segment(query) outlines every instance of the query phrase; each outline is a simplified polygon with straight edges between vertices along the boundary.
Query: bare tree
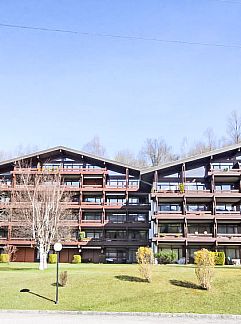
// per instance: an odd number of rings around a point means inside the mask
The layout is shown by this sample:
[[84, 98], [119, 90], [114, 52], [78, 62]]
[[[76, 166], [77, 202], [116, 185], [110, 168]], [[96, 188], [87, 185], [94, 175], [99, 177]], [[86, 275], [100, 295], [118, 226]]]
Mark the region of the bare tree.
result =
[[106, 155], [106, 151], [105, 147], [101, 144], [99, 136], [94, 136], [89, 142], [84, 145], [82, 149], [86, 152], [97, 155], [101, 157], [105, 156]]
[[[19, 221], [20, 220], [25, 223], [24, 230], [31, 228], [32, 230], [32, 235], [40, 254], [40, 262], [39, 269], [43, 270], [47, 268], [47, 256], [51, 245], [58, 236], [58, 228], [59, 220], [66, 211], [66, 203], [68, 199], [65, 192], [65, 198], [64, 195], [64, 188], [61, 184], [61, 176], [59, 172], [50, 172], [42, 170], [38, 172], [33, 173], [30, 168], [24, 168], [19, 164], [16, 175], [16, 179], [17, 183], [14, 191], [12, 197], [11, 207], [17, 209]], [[62, 202], [64, 198], [66, 202]]]
[[213, 150], [217, 148], [217, 140], [213, 130], [211, 127], [208, 127], [204, 132], [205, 142], [207, 150], [209, 151]]
[[25, 146], [21, 144], [17, 146], [12, 150], [7, 151], [5, 150], [0, 150], [0, 161], [3, 161], [14, 157], [23, 155], [28, 154], [34, 152], [35, 152], [38, 150], [38, 146], [32, 145], [25, 145]]
[[160, 138], [159, 139], [155, 138], [147, 138], [143, 147], [141, 151], [148, 164], [148, 165], [157, 166], [163, 163], [175, 160], [177, 159], [177, 156], [172, 153], [171, 148], [171, 147], [167, 145], [164, 139]]
[[186, 136], [182, 139], [180, 147], [180, 157], [183, 158], [187, 157], [189, 153], [188, 152], [188, 138]]
[[118, 151], [114, 157], [114, 160], [124, 164], [126, 164], [137, 167], [146, 167], [147, 165], [145, 160], [141, 155], [135, 156], [135, 154], [129, 150], [125, 149], [127, 150], [124, 150]]
[[227, 134], [231, 141], [231, 144], [233, 144], [241, 142], [241, 117], [238, 113], [236, 110], [232, 111], [228, 119], [227, 124]]
[[188, 154], [190, 156], [200, 154], [211, 151], [219, 147], [216, 137], [212, 128], [208, 127], [203, 133], [204, 139], [194, 143], [190, 148]]
[[23, 155], [32, 153], [38, 151], [39, 149], [37, 145], [24, 145], [20, 144], [16, 146], [14, 150], [11, 154], [11, 155], [16, 157], [17, 156], [21, 156]]

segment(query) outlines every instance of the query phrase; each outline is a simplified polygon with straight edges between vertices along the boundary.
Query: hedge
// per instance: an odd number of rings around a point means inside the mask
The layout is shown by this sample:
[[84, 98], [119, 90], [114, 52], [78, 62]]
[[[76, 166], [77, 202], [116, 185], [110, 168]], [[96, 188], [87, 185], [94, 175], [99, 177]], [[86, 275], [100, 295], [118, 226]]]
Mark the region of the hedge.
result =
[[9, 263], [10, 261], [9, 255], [7, 254], [0, 254], [0, 262], [3, 263]]
[[50, 253], [49, 258], [48, 260], [50, 264], [53, 264], [57, 263], [57, 254], [51, 254]]
[[224, 265], [225, 263], [225, 253], [223, 252], [213, 252], [215, 257], [215, 265]]
[[72, 263], [79, 264], [77, 263], [81, 263], [81, 256], [79, 255], [73, 255], [73, 258]]

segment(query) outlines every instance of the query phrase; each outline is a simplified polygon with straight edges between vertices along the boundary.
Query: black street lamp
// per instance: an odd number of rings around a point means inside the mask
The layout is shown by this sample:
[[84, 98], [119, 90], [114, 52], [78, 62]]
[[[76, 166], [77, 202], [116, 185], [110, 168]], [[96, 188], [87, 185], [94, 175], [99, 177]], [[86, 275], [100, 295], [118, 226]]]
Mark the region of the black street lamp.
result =
[[57, 254], [57, 259], [56, 276], [56, 295], [55, 304], [58, 304], [58, 295], [59, 279], [59, 253], [62, 249], [62, 244], [59, 242], [58, 242], [54, 244], [54, 249]]

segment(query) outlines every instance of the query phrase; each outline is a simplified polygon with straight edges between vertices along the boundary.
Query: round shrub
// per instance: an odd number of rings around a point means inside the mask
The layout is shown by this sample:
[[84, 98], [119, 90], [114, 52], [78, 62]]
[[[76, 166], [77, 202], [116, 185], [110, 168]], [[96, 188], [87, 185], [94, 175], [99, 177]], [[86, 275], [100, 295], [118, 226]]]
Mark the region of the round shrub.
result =
[[81, 263], [81, 256], [79, 255], [73, 255], [73, 258], [72, 263], [79, 264], [77, 263]]
[[0, 257], [0, 262], [3, 263], [9, 263], [10, 261], [9, 255], [7, 254], [1, 254]]
[[57, 262], [57, 254], [51, 254], [50, 253], [49, 258], [48, 260], [50, 264], [56, 264]]

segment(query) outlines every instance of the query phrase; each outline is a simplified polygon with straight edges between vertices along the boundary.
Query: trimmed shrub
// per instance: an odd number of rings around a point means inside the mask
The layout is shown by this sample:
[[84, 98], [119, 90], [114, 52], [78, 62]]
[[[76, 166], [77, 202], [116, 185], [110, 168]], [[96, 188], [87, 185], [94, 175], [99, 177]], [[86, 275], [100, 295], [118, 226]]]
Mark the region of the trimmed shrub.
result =
[[10, 261], [10, 259], [9, 254], [1, 254], [0, 257], [0, 262], [3, 263], [9, 263]]
[[215, 265], [224, 265], [225, 263], [225, 253], [223, 252], [213, 252], [215, 260]]
[[155, 256], [160, 264], [169, 264], [173, 263], [177, 260], [177, 256], [176, 253], [171, 250], [169, 251], [163, 251], [156, 254], [155, 255]]
[[49, 258], [48, 260], [50, 264], [56, 264], [57, 262], [57, 254], [51, 254], [50, 253]]
[[143, 279], [148, 282], [151, 282], [152, 276], [152, 271], [153, 261], [154, 261], [152, 249], [148, 247], [139, 247], [136, 253], [136, 257], [140, 274]]
[[83, 232], [82, 230], [79, 234], [79, 239], [82, 240], [86, 237], [84, 230]]
[[68, 272], [66, 271], [64, 271], [60, 273], [59, 282], [59, 284], [63, 287], [65, 287], [67, 283], [68, 277]]
[[81, 263], [81, 256], [79, 255], [73, 255], [73, 258], [72, 263], [79, 264], [77, 263]]
[[211, 285], [214, 273], [215, 259], [214, 253], [206, 249], [202, 249], [194, 253], [195, 257], [195, 261], [196, 265], [195, 272], [200, 285], [203, 289], [209, 290], [211, 287]]
[[184, 183], [180, 183], [179, 185], [179, 189], [180, 193], [184, 193], [185, 191], [185, 187]]

